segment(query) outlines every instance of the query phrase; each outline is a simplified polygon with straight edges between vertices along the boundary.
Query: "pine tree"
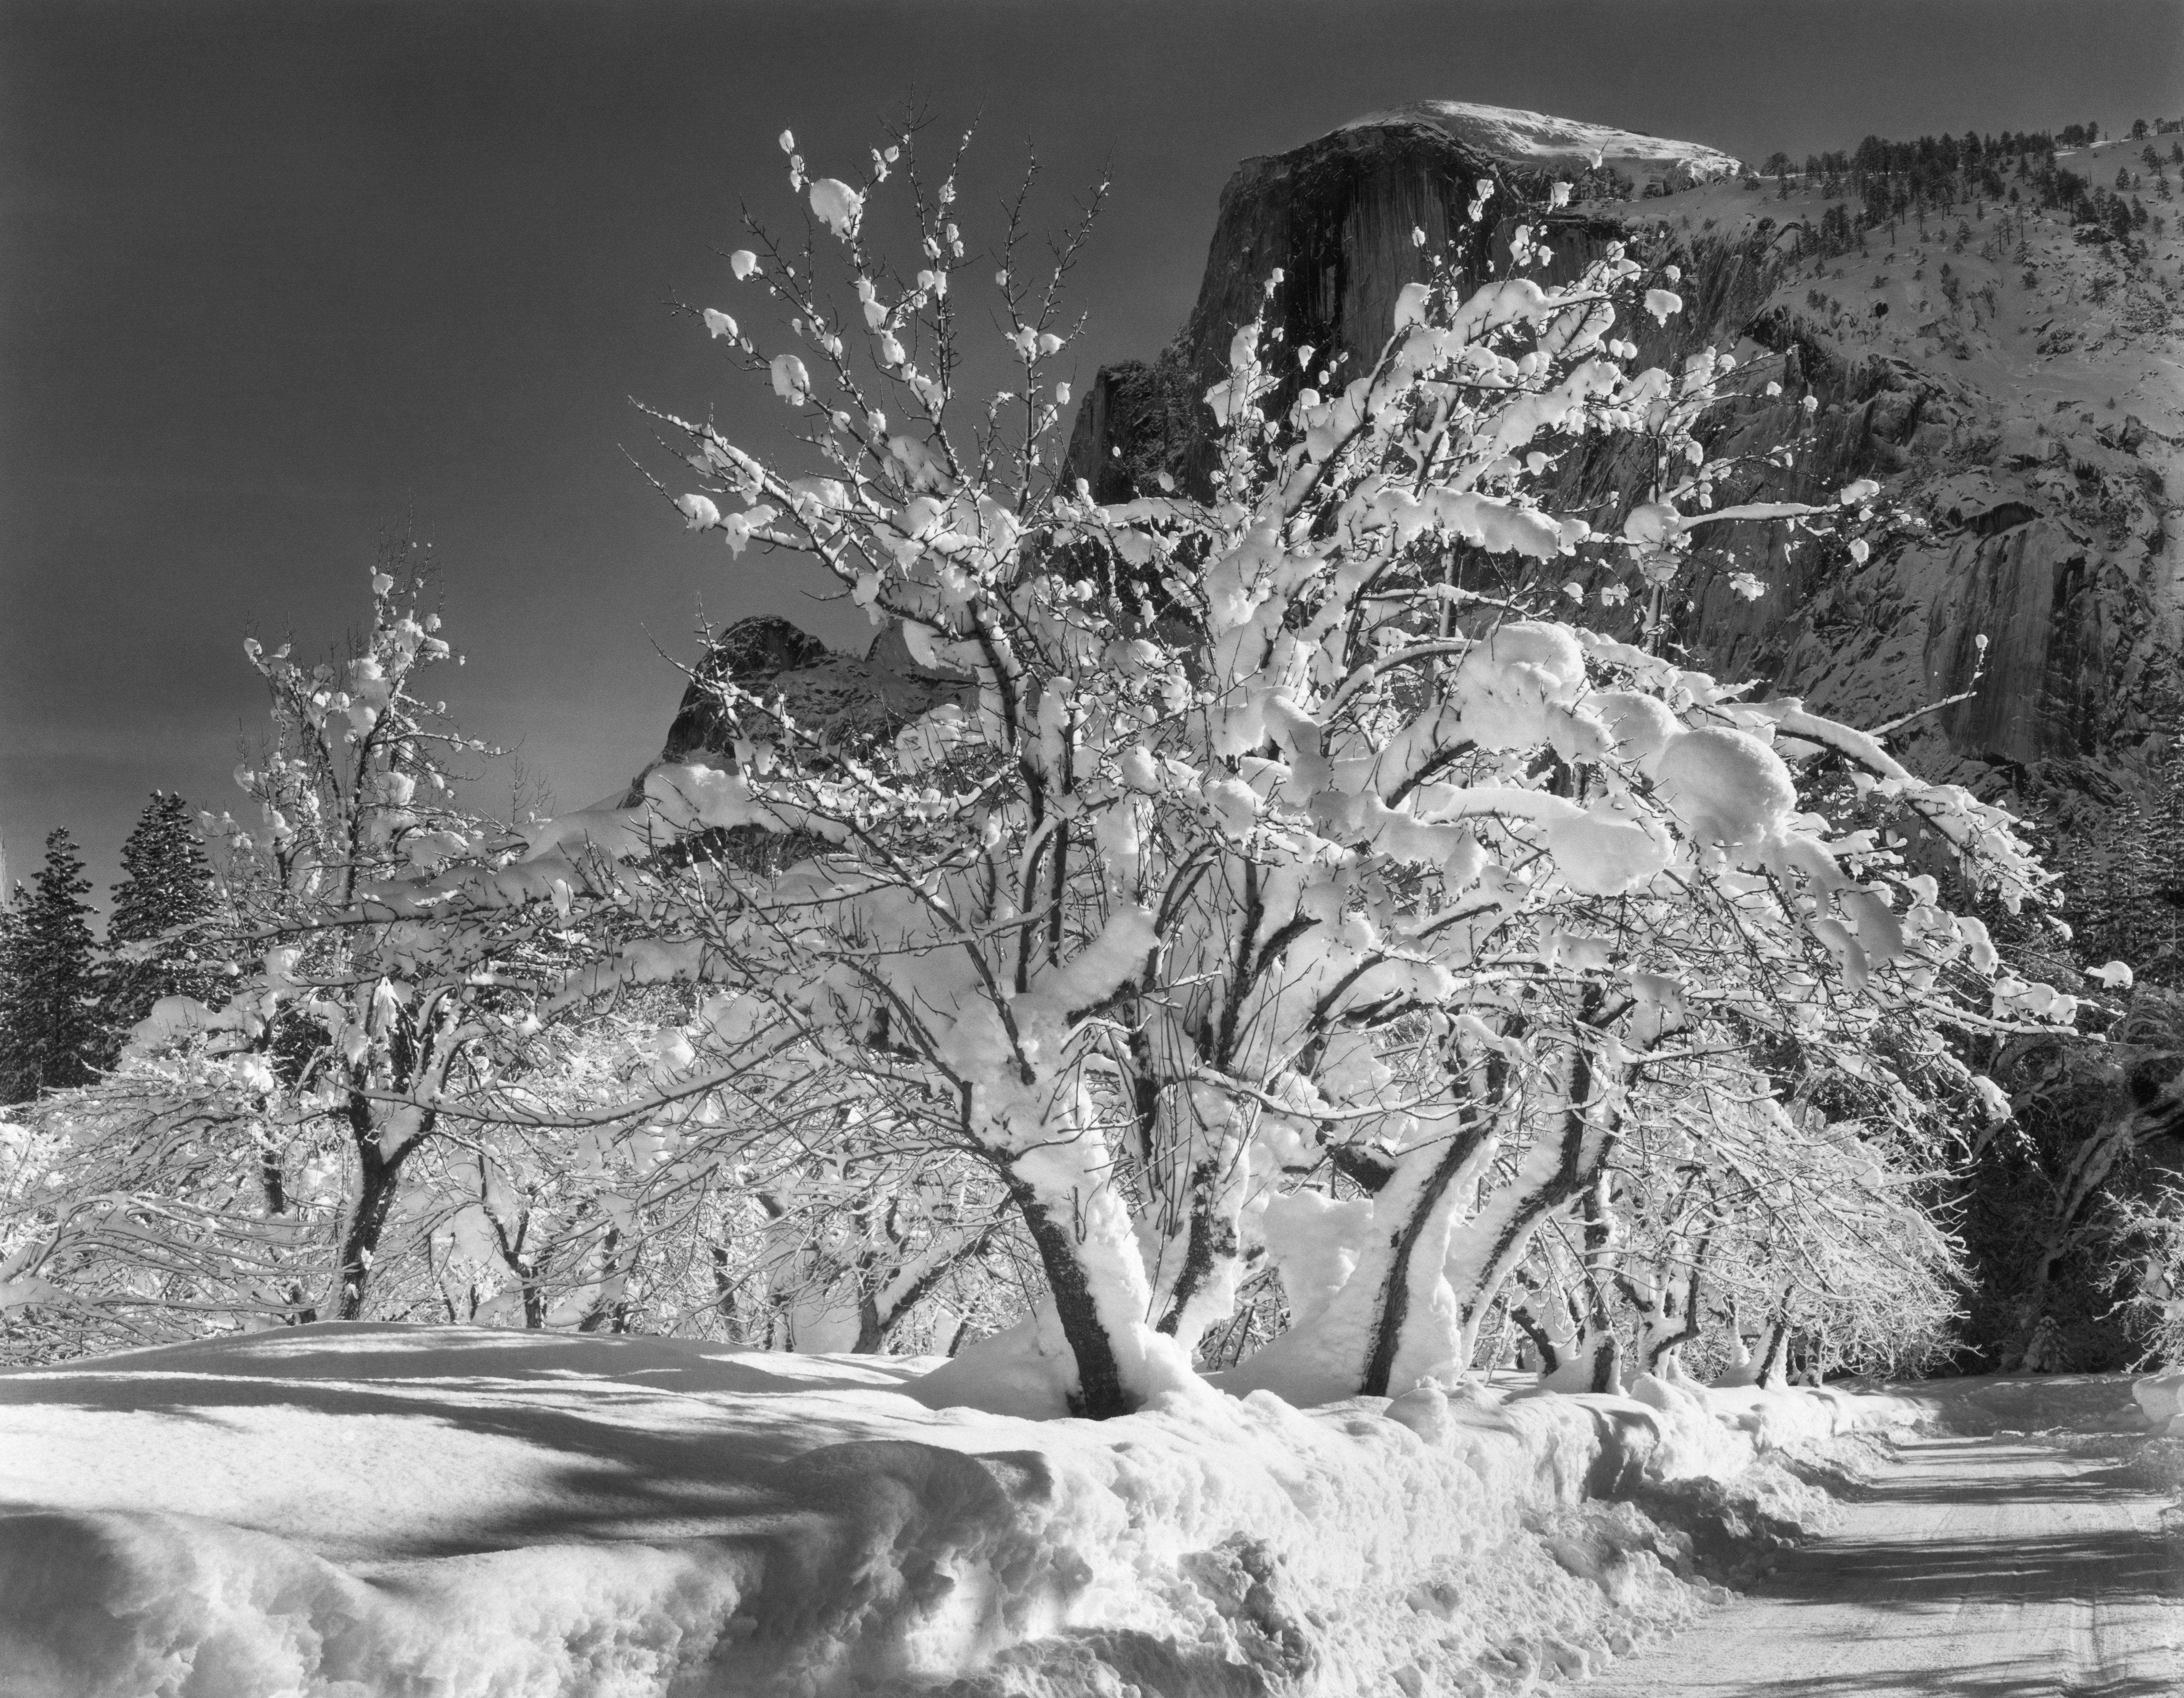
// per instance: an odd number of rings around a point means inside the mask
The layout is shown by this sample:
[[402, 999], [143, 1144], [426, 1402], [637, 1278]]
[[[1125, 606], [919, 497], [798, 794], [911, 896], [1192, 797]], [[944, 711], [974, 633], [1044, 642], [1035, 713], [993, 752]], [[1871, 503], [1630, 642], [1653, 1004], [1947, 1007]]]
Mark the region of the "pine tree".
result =
[[30, 903], [29, 894], [19, 881], [10, 891], [0, 891], [0, 1105], [22, 1100], [25, 1093], [20, 1088], [14, 1032], [14, 987], [21, 976], [20, 965], [23, 945], [24, 916]]
[[81, 858], [67, 830], [59, 828], [47, 838], [45, 862], [26, 900], [15, 905], [0, 986], [0, 1094], [8, 1102], [27, 1101], [43, 1090], [84, 1084], [92, 1079], [101, 1039], [93, 973], [88, 882]]
[[125, 878], [114, 887], [114, 905], [108, 928], [109, 958], [101, 973], [102, 1014], [114, 1041], [118, 1042], [164, 996], [182, 994], [207, 999], [222, 976], [220, 965], [211, 958], [203, 924], [215, 910], [215, 894], [210, 867], [186, 804], [180, 794], [154, 792], [120, 852]]
[[2129, 964], [2142, 982], [2167, 986], [2184, 985], [2184, 699], [2164, 690], [2151, 706], [2154, 749], [2136, 795], [2109, 810], [2098, 830], [2075, 832], [2061, 844], [2056, 864], [2063, 873], [2081, 960], [2088, 967], [2116, 959]]

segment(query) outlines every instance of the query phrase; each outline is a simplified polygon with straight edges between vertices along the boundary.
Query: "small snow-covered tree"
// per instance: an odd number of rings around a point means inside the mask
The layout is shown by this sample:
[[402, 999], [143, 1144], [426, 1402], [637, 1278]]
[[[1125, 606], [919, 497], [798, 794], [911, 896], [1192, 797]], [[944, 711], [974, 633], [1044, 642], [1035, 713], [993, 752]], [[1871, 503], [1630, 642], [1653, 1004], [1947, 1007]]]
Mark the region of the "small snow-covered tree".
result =
[[387, 547], [370, 577], [371, 622], [344, 654], [307, 668], [284, 646], [269, 655], [254, 639], [245, 649], [270, 688], [273, 732], [259, 758], [237, 772], [260, 815], [252, 829], [229, 832], [230, 877], [262, 958], [219, 1020], [239, 1032], [247, 1066], [266, 1088], [296, 1094], [341, 1127], [358, 1172], [327, 1306], [343, 1319], [363, 1315], [371, 1272], [407, 1161], [443, 1127], [447, 1100], [489, 1080], [494, 1059], [482, 1041], [495, 1021], [521, 1019], [527, 961], [534, 951], [551, 952], [559, 916], [553, 909], [452, 913], [422, 921], [398, 894], [449, 864], [490, 867], [512, 839], [458, 804], [460, 763], [486, 750], [448, 722], [443, 705], [419, 693], [428, 669], [451, 656], [408, 544]]
[[662, 1011], [674, 994], [654, 992], [625, 1011], [548, 1027], [504, 1063], [497, 1093], [464, 1104], [464, 1122], [423, 1152], [400, 1217], [405, 1231], [425, 1238], [409, 1266], [429, 1268], [449, 1317], [526, 1326], [687, 1333], [766, 1347], [877, 1351], [896, 1345], [932, 1319], [920, 1309], [944, 1294], [956, 1297], [1000, 1228], [994, 1188], [961, 1158], [901, 1142], [881, 1103], [781, 1047], [779, 1033], [725, 1033], [717, 997], [680, 1014]]
[[[25, 1239], [50, 1300], [259, 1322], [363, 1316], [405, 1172], [432, 1138], [459, 1126], [467, 1100], [495, 1089], [499, 1063], [525, 1030], [540, 974], [553, 976], [579, 944], [567, 886], [505, 878], [491, 902], [412, 901], [453, 868], [489, 877], [522, 848], [521, 839], [460, 804], [464, 765], [485, 751], [421, 693], [428, 668], [449, 655], [411, 544], [393, 543], [371, 571], [370, 626], [326, 661], [310, 667], [250, 641], [246, 652], [270, 688], [271, 733], [236, 776], [258, 810], [251, 822], [207, 819], [219, 855], [220, 949], [239, 965], [236, 976], [154, 1002], [114, 1080], [57, 1100], [41, 1126], [67, 1161]], [[191, 855], [171, 844], [131, 870], [131, 889], [190, 874]], [[148, 926], [171, 918], [148, 892], [128, 910]], [[227, 1256], [235, 1277], [207, 1283], [203, 1269]], [[262, 1257], [233, 1250], [253, 1237], [279, 1248]]]
[[[521, 1016], [522, 951], [549, 927], [520, 909], [425, 926], [376, 898], [382, 884], [413, 884], [448, 863], [488, 867], [521, 844], [456, 805], [454, 760], [479, 751], [417, 693], [425, 670], [448, 653], [406, 544], [385, 550], [370, 578], [370, 626], [332, 660], [309, 669], [252, 640], [246, 652], [270, 688], [271, 729], [262, 751], [236, 775], [259, 811], [250, 826], [208, 820], [220, 860], [218, 948], [239, 966], [237, 975], [175, 988], [152, 1004], [115, 1077], [55, 1099], [36, 1122], [57, 1166], [19, 1223], [19, 1278], [41, 1280], [38, 1300], [83, 1314], [196, 1316], [200, 1325], [359, 1316], [402, 1170], [465, 1088], [491, 1076], [482, 1040], [495, 1020]], [[193, 842], [177, 838], [171, 806], [134, 838], [122, 921], [132, 941], [170, 941], [199, 905]]]
[[246, 1325], [292, 1323], [316, 1317], [342, 1214], [342, 1147], [326, 1128], [262, 1091], [218, 1055], [185, 1052], [148, 1062], [127, 1058], [114, 1072], [85, 1087], [47, 1095], [0, 1139], [0, 1345], [12, 1361], [36, 1361], [170, 1340]]
[[[1672, 580], [1693, 529], [1729, 517], [1826, 525], [1832, 509], [1713, 506], [1713, 478], [1689, 424], [1731, 372], [1711, 354], [1679, 374], [1636, 370], [1613, 327], [1635, 266], [1617, 248], [1564, 287], [1524, 276], [1546, 255], [1520, 229], [1510, 275], [1468, 295], [1442, 267], [1403, 290], [1385, 348], [1349, 381], [1246, 324], [1206, 402], [1222, 431], [1214, 486], [1102, 506], [1054, 476], [1061, 281], [1074, 248], [1034, 277], [1011, 224], [988, 307], [1019, 371], [964, 429], [951, 413], [965, 244], [952, 219], [953, 180], [913, 193], [925, 268], [900, 281], [864, 245], [867, 202], [909, 167], [904, 136], [855, 182], [810, 176], [783, 136], [817, 224], [801, 250], [738, 251], [733, 272], [779, 302], [803, 350], [770, 353], [726, 310], [704, 310], [710, 333], [794, 412], [812, 470], [777, 465], [703, 426], [667, 418], [704, 486], [676, 498], [690, 529], [816, 557], [877, 620], [898, 620], [919, 658], [975, 681], [975, 706], [934, 710], [887, 749], [839, 750], [759, 695], [722, 683], [722, 711], [746, 728], [732, 761], [656, 768], [640, 806], [565, 817], [534, 839], [533, 869], [597, 857], [625, 864], [640, 968], [727, 985], [1001, 1176], [1044, 1265], [1050, 1306], [1020, 1338], [1083, 1413], [1108, 1416], [1189, 1381], [1192, 1350], [1260, 1258], [1279, 1264], [1294, 1323], [1232, 1378], [1312, 1398], [1393, 1389], [1468, 1361], [1480, 1320], [1542, 1228], [1580, 1205], [1623, 1146], [1635, 1093], [1709, 1061], [1869, 1078], [1910, 1094], [1968, 1091], [1945, 1038], [2055, 1006], [2036, 986], [1997, 988], [1993, 947], [1891, 847], [1908, 823], [1950, 844], [1970, 884], [2018, 903], [2039, 878], [2005, 816], [1957, 788], [1921, 783], [1867, 735], [1551, 616], [1557, 581], [1580, 552], [1624, 562], [1647, 588]], [[1672, 470], [1610, 532], [1540, 504], [1540, 474], [1591, 434], [1673, 433]], [[806, 846], [776, 872], [702, 847], [755, 827]], [[1296, 360], [1312, 380], [1281, 417], [1262, 413], [1273, 362]], [[1310, 1176], [1343, 1163], [1377, 1176], [1369, 1198], [1332, 1199]], [[857, 304], [838, 313], [819, 280], [831, 254]], [[1840, 825], [1809, 810], [1823, 773], [1838, 810]], [[1681, 303], [1655, 288], [1642, 306], [1663, 319]]]

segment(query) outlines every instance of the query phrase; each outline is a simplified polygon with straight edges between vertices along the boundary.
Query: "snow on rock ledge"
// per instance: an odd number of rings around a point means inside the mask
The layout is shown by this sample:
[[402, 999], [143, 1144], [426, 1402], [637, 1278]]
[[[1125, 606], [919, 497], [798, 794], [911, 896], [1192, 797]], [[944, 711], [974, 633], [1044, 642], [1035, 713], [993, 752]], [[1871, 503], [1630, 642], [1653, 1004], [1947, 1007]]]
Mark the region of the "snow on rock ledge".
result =
[[926, 1365], [892, 1359], [772, 1356], [683, 1341], [376, 1326], [317, 1326], [1, 1376], [0, 1555], [0, 1665], [32, 1690], [105, 1695], [199, 1689], [226, 1698], [423, 1690], [515, 1695], [913, 1692], [962, 1679], [961, 1695], [1290, 1690], [1329, 1695], [1483, 1690], [1482, 1667], [1588, 1670], [1720, 1595], [1691, 1567], [1691, 1538], [1651, 1517], [1752, 1469], [1760, 1446], [1912, 1418], [1899, 1400], [1748, 1390], [1726, 1395], [1641, 1380], [1637, 1399], [1420, 1390], [1301, 1411], [1273, 1397], [1172, 1399], [1115, 1422], [1034, 1422], [916, 1403], [900, 1389]]
[[1565, 164], [1580, 171], [1600, 163], [1636, 175], [1663, 175], [1685, 184], [1702, 183], [1739, 173], [1743, 167], [1735, 157], [1701, 144], [1646, 135], [1519, 109], [1450, 101], [1420, 101], [1363, 117], [1338, 127], [1348, 131], [1407, 123], [1424, 123], [1490, 158], [1519, 167], [1546, 168]]

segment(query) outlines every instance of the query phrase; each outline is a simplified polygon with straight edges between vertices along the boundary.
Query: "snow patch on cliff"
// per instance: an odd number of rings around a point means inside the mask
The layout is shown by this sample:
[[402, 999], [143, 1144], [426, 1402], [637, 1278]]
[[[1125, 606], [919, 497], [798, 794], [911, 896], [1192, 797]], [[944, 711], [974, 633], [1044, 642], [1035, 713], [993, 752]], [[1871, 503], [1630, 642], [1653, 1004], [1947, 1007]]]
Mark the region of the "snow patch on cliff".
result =
[[1639, 175], [1680, 175], [1690, 183], [1702, 183], [1742, 171], [1736, 158], [1701, 144], [1651, 136], [1518, 109], [1452, 101], [1422, 101], [1370, 114], [1338, 127], [1346, 130], [1419, 122], [1438, 129], [1459, 142], [1507, 164], [1529, 169], [1566, 165], [1580, 170], [1602, 164]]

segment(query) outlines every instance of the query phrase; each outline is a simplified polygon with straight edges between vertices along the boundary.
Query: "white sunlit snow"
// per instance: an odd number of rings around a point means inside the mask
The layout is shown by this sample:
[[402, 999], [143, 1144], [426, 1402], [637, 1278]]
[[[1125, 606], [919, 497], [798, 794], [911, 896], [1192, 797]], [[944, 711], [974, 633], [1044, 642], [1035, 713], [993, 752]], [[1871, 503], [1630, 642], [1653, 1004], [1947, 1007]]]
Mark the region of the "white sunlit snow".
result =
[[1762, 1454], [1766, 1446], [1858, 1445], [1843, 1435], [1918, 1419], [1918, 1402], [1835, 1391], [1712, 1390], [1641, 1378], [1632, 1397], [1518, 1395], [1474, 1386], [1298, 1410], [1273, 1395], [1172, 1396], [1119, 1421], [1028, 1421], [905, 1395], [929, 1360], [749, 1353], [687, 1341], [375, 1325], [329, 1325], [155, 1349], [1, 1376], [0, 1660], [24, 1691], [209, 1698], [409, 1691], [538, 1695], [903, 1691], [969, 1676], [968, 1692], [1071, 1694], [1245, 1689], [1273, 1675], [1321, 1693], [1500, 1691], [1544, 1668], [1589, 1669], [1724, 1596], [1693, 1556], [1727, 1549], [1736, 1526], [1796, 1529], [1825, 1516], [1825, 1500]]
[[1646, 135], [1527, 110], [1481, 103], [1431, 100], [1414, 103], [1367, 115], [1340, 127], [1347, 131], [1404, 121], [1425, 123], [1493, 157], [1546, 167], [1605, 165], [1639, 175], [1680, 172], [1693, 183], [1704, 182], [1737, 173], [1741, 164], [1736, 158], [1702, 144]]

